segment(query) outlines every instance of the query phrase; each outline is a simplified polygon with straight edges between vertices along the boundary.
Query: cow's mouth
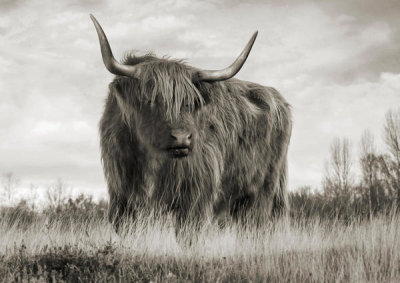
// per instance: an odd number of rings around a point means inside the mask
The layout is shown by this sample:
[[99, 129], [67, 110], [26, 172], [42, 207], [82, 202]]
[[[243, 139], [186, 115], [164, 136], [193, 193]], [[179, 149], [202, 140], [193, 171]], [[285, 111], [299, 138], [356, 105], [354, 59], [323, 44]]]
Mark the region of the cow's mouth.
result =
[[188, 147], [171, 147], [167, 149], [167, 150], [171, 156], [171, 157], [175, 158], [179, 158], [186, 157], [189, 153], [192, 150]]

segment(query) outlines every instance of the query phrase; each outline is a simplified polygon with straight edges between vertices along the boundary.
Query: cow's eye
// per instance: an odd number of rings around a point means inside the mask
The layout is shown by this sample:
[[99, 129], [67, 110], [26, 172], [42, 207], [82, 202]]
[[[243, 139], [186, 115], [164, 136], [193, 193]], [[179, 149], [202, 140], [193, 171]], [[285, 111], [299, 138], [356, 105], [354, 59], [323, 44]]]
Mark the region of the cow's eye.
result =
[[184, 103], [181, 107], [181, 111], [189, 111], [190, 110], [190, 106], [187, 102], [185, 105]]

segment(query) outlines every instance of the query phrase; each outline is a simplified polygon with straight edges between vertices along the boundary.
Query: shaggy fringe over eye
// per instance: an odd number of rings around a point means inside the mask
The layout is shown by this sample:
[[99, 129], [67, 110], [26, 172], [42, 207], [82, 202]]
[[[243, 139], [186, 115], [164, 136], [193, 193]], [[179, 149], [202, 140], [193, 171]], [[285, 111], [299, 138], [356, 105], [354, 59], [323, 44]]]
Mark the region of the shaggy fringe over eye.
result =
[[156, 57], [151, 53], [141, 57], [137, 57], [132, 53], [128, 53], [125, 58], [124, 64], [131, 65], [140, 64], [140, 76], [139, 80], [140, 88], [139, 99], [142, 103], [146, 103], [150, 100], [152, 104], [160, 104], [165, 107], [165, 113], [169, 119], [178, 118], [183, 106], [189, 111], [193, 111], [196, 107], [204, 105], [204, 100], [202, 96], [195, 86], [192, 81], [192, 68], [186, 65], [183, 60], [173, 60], [166, 57], [160, 59]]

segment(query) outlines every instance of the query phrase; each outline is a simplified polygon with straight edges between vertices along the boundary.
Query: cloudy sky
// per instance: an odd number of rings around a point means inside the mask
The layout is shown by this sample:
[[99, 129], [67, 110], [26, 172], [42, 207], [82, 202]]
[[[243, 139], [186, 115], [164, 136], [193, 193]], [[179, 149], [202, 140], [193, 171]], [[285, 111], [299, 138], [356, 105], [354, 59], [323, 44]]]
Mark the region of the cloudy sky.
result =
[[375, 134], [378, 145], [383, 149], [381, 138], [385, 112], [400, 106], [400, 1], [355, 0], [327, 1], [185, 1], [179, 0], [149, 1], [102, 1], [0, 0], [0, 173], [13, 172], [20, 180], [21, 189], [32, 183], [44, 188], [58, 177], [74, 187], [75, 191], [90, 193], [97, 197], [106, 196], [106, 189], [100, 162], [98, 128], [108, 84], [114, 78], [105, 68], [102, 62], [97, 37], [88, 13], [93, 13], [102, 25], [109, 39], [116, 57], [121, 59], [126, 50], [153, 51], [159, 56], [168, 55], [174, 58], [186, 58], [188, 63], [201, 68], [214, 69], [226, 67], [236, 57], [255, 30], [260, 32], [247, 62], [236, 77], [277, 88], [293, 106], [294, 126], [289, 155], [290, 190], [303, 185], [320, 186], [331, 141], [335, 137], [350, 137], [353, 147], [355, 164], [358, 144], [364, 128]]

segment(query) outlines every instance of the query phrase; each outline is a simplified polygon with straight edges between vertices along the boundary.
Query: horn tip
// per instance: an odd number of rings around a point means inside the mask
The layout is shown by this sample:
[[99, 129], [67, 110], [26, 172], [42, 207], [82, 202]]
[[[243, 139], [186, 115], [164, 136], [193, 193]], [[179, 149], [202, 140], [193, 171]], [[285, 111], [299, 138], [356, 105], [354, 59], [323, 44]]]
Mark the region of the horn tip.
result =
[[90, 13], [90, 15], [89, 13], [90, 17], [93, 22], [97, 21], [95, 17], [93, 16], [94, 15]]

